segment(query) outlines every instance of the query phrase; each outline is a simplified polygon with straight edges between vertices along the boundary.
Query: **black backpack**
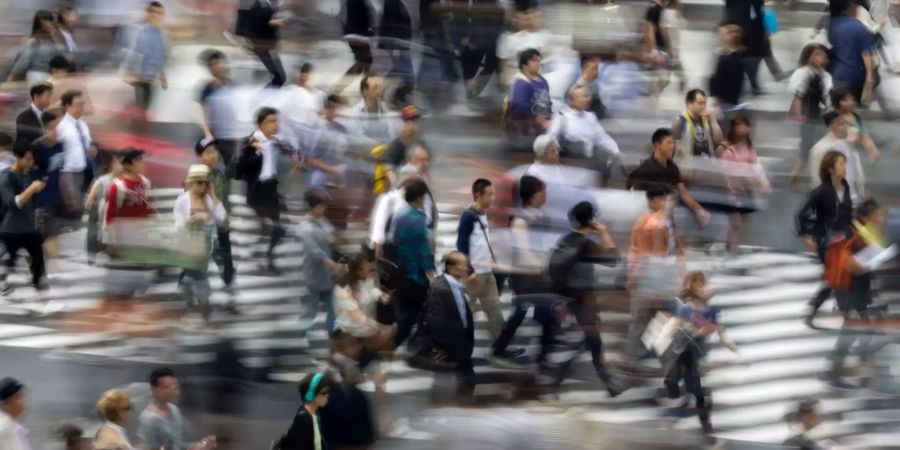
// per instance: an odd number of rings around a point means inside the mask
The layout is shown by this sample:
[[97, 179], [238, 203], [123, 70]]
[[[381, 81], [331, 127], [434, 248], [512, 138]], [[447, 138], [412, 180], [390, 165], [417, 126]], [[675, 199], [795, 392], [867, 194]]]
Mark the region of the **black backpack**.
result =
[[552, 284], [553, 292], [559, 292], [565, 290], [569, 283], [572, 271], [581, 258], [588, 238], [581, 234], [576, 232], [571, 232], [560, 240], [558, 245], [553, 251], [550, 257], [548, 267], [548, 274]]
[[807, 117], [816, 118], [820, 117], [825, 94], [822, 79], [819, 74], [816, 74], [810, 79], [804, 99], [806, 112]]

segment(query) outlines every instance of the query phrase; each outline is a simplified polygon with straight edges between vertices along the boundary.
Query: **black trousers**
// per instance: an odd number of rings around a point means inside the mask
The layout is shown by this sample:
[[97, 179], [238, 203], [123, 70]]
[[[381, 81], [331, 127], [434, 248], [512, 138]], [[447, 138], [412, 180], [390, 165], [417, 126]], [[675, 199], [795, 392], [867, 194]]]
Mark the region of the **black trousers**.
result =
[[31, 260], [30, 267], [32, 278], [32, 283], [35, 288], [39, 286], [45, 272], [45, 266], [43, 250], [43, 238], [39, 232], [25, 234], [7, 235], [2, 236], [2, 240], [6, 249], [7, 255], [7, 259], [6, 263], [7, 269], [3, 276], [3, 281], [5, 281], [7, 274], [13, 270], [15, 266], [18, 252], [21, 248], [26, 250]]
[[282, 87], [286, 82], [286, 73], [280, 58], [275, 49], [268, 46], [255, 45], [252, 49], [252, 51], [260, 60], [272, 77], [269, 87]]
[[683, 378], [686, 392], [695, 396], [698, 409], [704, 409], [705, 403], [701, 381], [700, 363], [701, 355], [700, 349], [694, 343], [690, 343], [679, 357], [675, 365], [665, 377], [664, 382], [668, 398], [676, 399], [681, 397], [680, 382]]
[[[605, 365], [597, 315], [598, 310], [596, 300], [584, 298], [586, 299], [569, 302], [569, 308], [584, 333], [584, 338], [582, 349], [587, 348], [591, 354], [593, 366], [599, 378], [608, 385], [611, 381], [611, 377]], [[579, 350], [572, 358], [562, 364], [557, 379], [557, 384], [561, 383], [568, 375], [580, 352]], [[569, 298], [579, 298], [583, 296], [578, 293], [570, 293]]]
[[136, 81], [132, 83], [135, 91], [135, 106], [146, 111], [149, 107], [152, 101], [153, 87], [151, 82], [147, 81]]
[[230, 230], [226, 228], [219, 228], [217, 232], [218, 245], [212, 255], [213, 260], [215, 261], [220, 270], [220, 274], [225, 286], [230, 286], [234, 280], [235, 270], [232, 253], [230, 237]]
[[428, 286], [419, 284], [409, 279], [404, 279], [401, 283], [401, 287], [396, 291], [394, 301], [396, 310], [397, 332], [395, 336], [395, 348], [399, 347], [410, 335], [414, 325], [423, 323], [423, 309], [428, 293]]
[[515, 309], [505, 323], [501, 333], [493, 344], [493, 352], [500, 355], [507, 349], [526, 316], [528, 310], [534, 307], [533, 319], [541, 325], [540, 351], [537, 357], [537, 363], [539, 364], [545, 361], [547, 356], [550, 352], [559, 328], [555, 313], [553, 302], [549, 299], [538, 294], [518, 295], [513, 298]]

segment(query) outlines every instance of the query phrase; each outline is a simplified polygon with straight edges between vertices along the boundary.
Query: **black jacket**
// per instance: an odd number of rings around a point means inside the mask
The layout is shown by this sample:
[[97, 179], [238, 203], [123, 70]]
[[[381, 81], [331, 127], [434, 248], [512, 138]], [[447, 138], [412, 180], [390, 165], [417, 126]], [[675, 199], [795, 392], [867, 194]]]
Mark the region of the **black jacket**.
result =
[[474, 347], [474, 326], [472, 313], [467, 303], [465, 307], [467, 320], [466, 327], [462, 323], [452, 289], [445, 275], [438, 277], [431, 283], [426, 308], [426, 321], [435, 349], [444, 352], [452, 362], [462, 363], [470, 360]]
[[278, 27], [273, 27], [269, 23], [273, 18], [277, 11], [270, 3], [256, 0], [249, 9], [238, 11], [238, 15], [236, 29], [236, 33], [249, 39], [256, 45], [273, 45], [279, 40]]
[[[313, 417], [304, 406], [301, 406], [295, 416], [292, 424], [287, 434], [282, 437], [280, 446], [281, 450], [315, 450]], [[320, 431], [323, 441], [322, 449], [326, 448], [324, 440], [324, 433], [320, 426]]]
[[817, 242], [821, 242], [830, 233], [844, 233], [848, 230], [852, 220], [853, 208], [850, 196], [850, 188], [847, 181], [843, 179], [844, 193], [843, 199], [838, 199], [837, 192], [831, 182], [823, 183], [811, 192], [806, 202], [798, 213], [797, 220], [797, 232], [802, 236], [812, 236]]
[[346, 20], [344, 23], [344, 35], [352, 34], [364, 36], [373, 36], [373, 29], [372, 10], [368, 0], [346, 0], [345, 6]]
[[766, 57], [772, 55], [771, 44], [763, 23], [763, 0], [726, 0], [724, 13], [723, 24], [734, 24], [740, 26], [743, 32], [743, 42], [746, 49], [746, 55], [756, 57]]
[[16, 119], [16, 143], [24, 142], [29, 144], [41, 137], [43, 134], [43, 127], [38, 117], [32, 108], [29, 106], [26, 110], [19, 114]]

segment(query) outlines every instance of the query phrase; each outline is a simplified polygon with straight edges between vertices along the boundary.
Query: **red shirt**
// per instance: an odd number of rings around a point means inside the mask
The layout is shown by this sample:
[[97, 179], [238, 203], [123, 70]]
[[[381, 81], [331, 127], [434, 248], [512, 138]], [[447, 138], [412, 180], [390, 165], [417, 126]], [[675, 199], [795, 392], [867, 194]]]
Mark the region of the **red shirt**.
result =
[[[107, 203], [106, 218], [107, 224], [111, 223], [114, 218], [147, 218], [155, 212], [150, 195], [150, 185], [149, 180], [142, 176], [137, 180], [130, 179], [124, 176], [119, 176], [117, 180], [110, 184], [107, 194]], [[121, 182], [126, 188], [125, 192], [120, 192], [119, 185]]]

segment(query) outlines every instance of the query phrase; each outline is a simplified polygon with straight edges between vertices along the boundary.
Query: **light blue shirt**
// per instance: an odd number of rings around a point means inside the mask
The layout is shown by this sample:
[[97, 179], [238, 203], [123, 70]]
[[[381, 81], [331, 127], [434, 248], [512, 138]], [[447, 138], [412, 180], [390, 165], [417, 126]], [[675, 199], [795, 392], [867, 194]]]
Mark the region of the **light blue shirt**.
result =
[[466, 302], [463, 285], [449, 274], [444, 274], [451, 288], [462, 323], [464, 328], [467, 328]]
[[138, 75], [138, 77], [144, 80], [153, 80], [157, 78], [164, 67], [166, 63], [166, 54], [165, 43], [162, 31], [158, 27], [148, 24], [143, 24], [136, 32], [128, 57], [128, 61], [127, 68]]

